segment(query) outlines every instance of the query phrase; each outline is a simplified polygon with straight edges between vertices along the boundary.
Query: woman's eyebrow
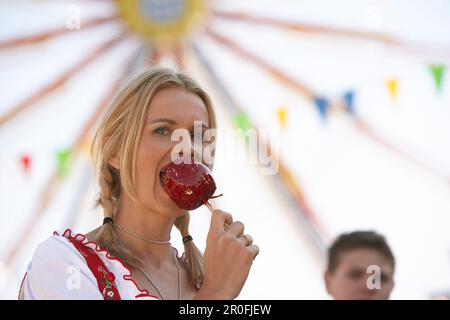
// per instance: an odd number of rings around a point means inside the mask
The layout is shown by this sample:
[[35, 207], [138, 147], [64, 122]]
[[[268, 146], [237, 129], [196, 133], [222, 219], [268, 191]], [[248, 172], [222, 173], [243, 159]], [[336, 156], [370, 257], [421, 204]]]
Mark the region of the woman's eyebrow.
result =
[[[161, 119], [156, 119], [148, 122], [147, 124], [151, 124], [160, 122], [164, 122], [169, 123], [173, 125], [177, 125], [178, 124], [175, 120], [166, 118], [159, 118]], [[208, 129], [209, 129], [209, 126], [208, 126], [202, 122], [202, 127]]]
[[159, 119], [158, 119], [148, 122], [148, 124], [151, 124], [159, 122], [165, 122], [175, 125], [178, 123], [174, 120], [166, 118], [161, 118]]
[[[206, 129], [210, 129], [208, 128], [210, 127], [202, 122], [202, 127]], [[195, 130], [195, 125], [193, 127]]]

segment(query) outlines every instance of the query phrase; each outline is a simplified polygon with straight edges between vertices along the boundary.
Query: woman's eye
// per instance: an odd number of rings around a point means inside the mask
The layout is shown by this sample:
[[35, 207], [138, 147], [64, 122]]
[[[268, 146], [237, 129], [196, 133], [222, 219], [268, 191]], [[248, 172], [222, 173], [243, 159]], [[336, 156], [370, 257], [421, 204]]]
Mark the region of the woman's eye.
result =
[[161, 135], [165, 135], [169, 133], [169, 130], [166, 128], [161, 127], [156, 129], [155, 128], [154, 133]]

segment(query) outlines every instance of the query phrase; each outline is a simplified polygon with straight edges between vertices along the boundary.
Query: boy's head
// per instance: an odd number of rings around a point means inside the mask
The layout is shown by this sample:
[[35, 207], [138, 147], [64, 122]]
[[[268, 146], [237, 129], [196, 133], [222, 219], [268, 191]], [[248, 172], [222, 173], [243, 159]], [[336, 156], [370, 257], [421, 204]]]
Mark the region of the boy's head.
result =
[[335, 299], [345, 299], [349, 300], [366, 299], [388, 299], [393, 288], [394, 282], [393, 278], [395, 266], [395, 259], [384, 237], [372, 231], [358, 231], [340, 235], [331, 246], [328, 252], [328, 262], [327, 269], [325, 273], [325, 282], [328, 293]]

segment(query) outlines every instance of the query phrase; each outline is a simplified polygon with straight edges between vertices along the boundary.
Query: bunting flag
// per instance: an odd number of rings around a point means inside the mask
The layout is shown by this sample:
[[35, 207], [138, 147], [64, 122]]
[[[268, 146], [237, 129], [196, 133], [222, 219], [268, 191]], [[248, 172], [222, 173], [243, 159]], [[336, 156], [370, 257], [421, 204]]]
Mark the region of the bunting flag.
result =
[[315, 97], [315, 104], [319, 112], [321, 117], [325, 120], [327, 115], [327, 113], [329, 106], [329, 102], [326, 98], [322, 97]]
[[20, 158], [22, 168], [25, 173], [28, 173], [30, 169], [31, 159], [29, 155], [27, 154], [25, 154], [21, 156], [21, 160]]
[[390, 95], [393, 100], [397, 99], [398, 95], [398, 80], [393, 78], [394, 79], [388, 79], [386, 82], [387, 87]]
[[69, 170], [69, 165], [71, 152], [67, 149], [63, 149], [65, 150], [61, 150], [56, 153], [57, 161], [57, 168], [58, 174], [61, 178], [67, 175]]
[[348, 91], [344, 93], [343, 97], [344, 105], [346, 109], [347, 112], [353, 115], [355, 115], [354, 102], [354, 98], [355, 94], [354, 91]]
[[85, 139], [84, 139], [81, 146], [81, 150], [84, 155], [89, 159], [91, 159], [91, 140], [87, 138]]
[[248, 117], [245, 113], [241, 112], [238, 112], [234, 117], [234, 124], [238, 129], [242, 129], [245, 132], [249, 129], [251, 128], [251, 123]]
[[434, 65], [429, 65], [429, 69], [433, 77], [434, 82], [437, 90], [440, 92], [442, 91], [443, 81], [444, 75], [445, 69], [446, 71], [446, 66], [442, 64], [432, 64]]
[[287, 109], [282, 107], [281, 107], [276, 110], [277, 114], [277, 116], [280, 127], [285, 128], [287, 123]]

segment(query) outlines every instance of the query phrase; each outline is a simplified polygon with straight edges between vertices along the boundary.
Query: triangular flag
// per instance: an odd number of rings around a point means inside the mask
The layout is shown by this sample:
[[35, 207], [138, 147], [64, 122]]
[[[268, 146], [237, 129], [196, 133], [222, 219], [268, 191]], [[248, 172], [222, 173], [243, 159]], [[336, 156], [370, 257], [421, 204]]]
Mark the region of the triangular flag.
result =
[[287, 119], [287, 109], [282, 107], [281, 107], [276, 110], [278, 119], [278, 121], [281, 127], [284, 128], [286, 127]]
[[329, 103], [327, 99], [323, 97], [316, 97], [314, 102], [322, 118], [322, 119], [326, 119]]
[[434, 64], [436, 65], [431, 65], [429, 66], [429, 70], [431, 71], [434, 81], [436, 87], [438, 91], [441, 91], [442, 90], [443, 80], [444, 73], [446, 68], [445, 65], [441, 64]]
[[91, 140], [87, 138], [85, 139], [84, 139], [81, 146], [81, 150], [84, 155], [88, 158], [90, 159], [91, 157]]
[[392, 99], [396, 99], [398, 96], [398, 80], [396, 79], [388, 79], [386, 82], [387, 87], [389, 92]]
[[21, 156], [21, 165], [25, 173], [28, 173], [30, 169], [31, 159], [29, 155], [27, 154], [25, 154]]
[[241, 112], [240, 112], [234, 116], [234, 125], [238, 128], [243, 130], [244, 132], [251, 128], [251, 124], [249, 119], [247, 115], [245, 113]]
[[354, 98], [355, 94], [354, 91], [348, 91], [344, 93], [343, 98], [344, 104], [347, 111], [349, 113], [353, 115], [355, 114], [354, 105]]
[[62, 177], [67, 175], [69, 169], [70, 151], [69, 149], [64, 149], [66, 150], [62, 150], [58, 151], [56, 155], [57, 159], [57, 166], [58, 174]]

